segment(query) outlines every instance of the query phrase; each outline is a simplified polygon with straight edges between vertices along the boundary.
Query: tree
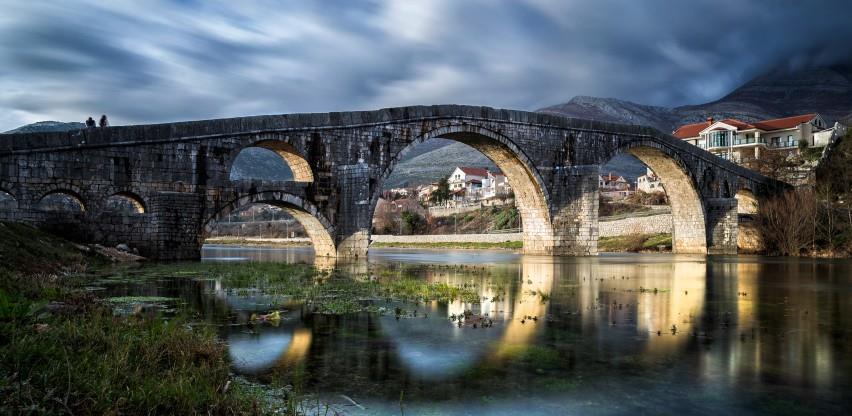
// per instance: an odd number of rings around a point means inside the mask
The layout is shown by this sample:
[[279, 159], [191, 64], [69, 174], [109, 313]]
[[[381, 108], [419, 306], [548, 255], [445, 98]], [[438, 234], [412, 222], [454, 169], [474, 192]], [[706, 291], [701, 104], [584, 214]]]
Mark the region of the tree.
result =
[[437, 187], [437, 189], [432, 192], [429, 199], [432, 204], [438, 204], [443, 202], [449, 199], [450, 195], [448, 179], [446, 177], [439, 180]]
[[817, 215], [818, 204], [813, 191], [802, 189], [789, 191], [772, 199], [763, 201], [759, 204], [756, 219], [756, 224], [767, 248], [775, 254], [791, 256], [800, 256], [802, 251], [809, 247], [813, 247], [816, 235]]
[[425, 228], [426, 222], [425, 218], [418, 213], [406, 209], [402, 211], [401, 215], [402, 227], [402, 234], [416, 234], [420, 232]]

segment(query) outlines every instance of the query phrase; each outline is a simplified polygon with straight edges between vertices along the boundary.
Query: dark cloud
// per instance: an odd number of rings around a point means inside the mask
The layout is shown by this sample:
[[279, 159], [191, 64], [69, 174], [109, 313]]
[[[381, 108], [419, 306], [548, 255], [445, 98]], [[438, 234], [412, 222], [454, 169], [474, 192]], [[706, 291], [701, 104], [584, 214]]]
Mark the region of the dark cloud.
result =
[[272, 113], [360, 109], [413, 104], [459, 103], [530, 109], [561, 102], [580, 94], [622, 98], [646, 104], [677, 105], [713, 100], [756, 75], [771, 69], [852, 62], [850, 8], [848, 1], [590, 1], [532, 0], [509, 2], [437, 0], [421, 1], [394, 0], [309, 2], [148, 1], [143, 3], [83, 1], [47, 2], [0, 2], [5, 14], [0, 17], [0, 131], [42, 119], [79, 120], [91, 114], [110, 113], [114, 123], [134, 123]]

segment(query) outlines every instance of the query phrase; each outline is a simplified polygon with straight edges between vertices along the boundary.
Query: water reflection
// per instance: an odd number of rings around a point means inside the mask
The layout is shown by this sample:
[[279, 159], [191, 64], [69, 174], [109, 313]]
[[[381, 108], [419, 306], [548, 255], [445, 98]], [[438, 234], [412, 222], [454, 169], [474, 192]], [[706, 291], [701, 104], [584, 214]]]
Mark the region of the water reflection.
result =
[[[354, 276], [409, 277], [476, 289], [481, 301], [415, 304], [381, 304], [385, 307], [417, 311], [418, 315], [397, 320], [392, 314], [335, 316], [303, 314], [296, 305], [278, 327], [265, 326], [246, 331], [245, 325], [233, 325], [226, 332], [235, 371], [260, 377], [289, 377], [298, 365], [307, 389], [324, 392], [331, 398], [344, 393], [367, 407], [366, 413], [398, 413], [399, 392], [404, 391], [411, 412], [512, 414], [599, 413], [707, 413], [769, 413], [783, 410], [843, 413], [848, 409], [852, 358], [849, 315], [852, 310], [852, 266], [849, 261], [805, 261], [751, 257], [642, 256], [634, 255], [558, 259], [488, 251], [374, 250], [368, 262], [337, 264], [338, 269]], [[246, 257], [261, 261], [314, 262], [309, 251], [292, 249], [266, 252], [205, 249], [205, 256]], [[219, 305], [226, 305], [230, 322], [240, 323], [245, 314], [276, 303], [279, 299], [222, 296], [221, 288], [214, 288]], [[459, 327], [447, 317], [467, 312], [489, 316], [495, 322], [491, 328]]]

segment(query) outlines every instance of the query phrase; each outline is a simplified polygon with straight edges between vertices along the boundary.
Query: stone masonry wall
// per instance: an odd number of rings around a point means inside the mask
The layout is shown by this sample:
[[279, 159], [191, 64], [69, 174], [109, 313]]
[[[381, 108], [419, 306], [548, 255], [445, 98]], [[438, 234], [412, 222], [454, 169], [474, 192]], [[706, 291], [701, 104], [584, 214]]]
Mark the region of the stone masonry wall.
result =
[[598, 228], [600, 237], [609, 237], [633, 234], [647, 234], [668, 233], [672, 232], [672, 214], [661, 214], [648, 216], [627, 218], [618, 220], [608, 221], [599, 221]]

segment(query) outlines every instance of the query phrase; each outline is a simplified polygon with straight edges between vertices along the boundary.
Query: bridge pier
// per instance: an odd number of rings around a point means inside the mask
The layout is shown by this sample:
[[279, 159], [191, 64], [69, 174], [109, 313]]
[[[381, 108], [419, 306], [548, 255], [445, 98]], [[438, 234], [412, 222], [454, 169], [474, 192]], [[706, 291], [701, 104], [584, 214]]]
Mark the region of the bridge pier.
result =
[[[552, 217], [552, 231], [550, 235], [552, 243], [550, 249], [536, 254], [583, 256], [597, 255], [598, 232], [599, 184], [598, 180], [599, 170], [599, 165], [583, 165], [557, 168], [554, 174], [554, 184], [551, 196], [553, 202]], [[524, 246], [527, 253], [527, 229], [524, 223]]]
[[704, 201], [705, 209], [707, 244], [707, 254], [737, 254], [738, 213], [737, 212], [738, 202], [736, 198], [711, 198]]

